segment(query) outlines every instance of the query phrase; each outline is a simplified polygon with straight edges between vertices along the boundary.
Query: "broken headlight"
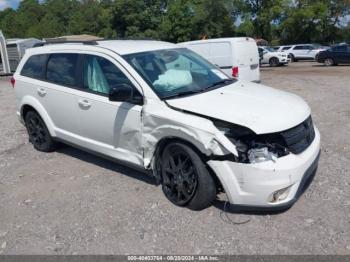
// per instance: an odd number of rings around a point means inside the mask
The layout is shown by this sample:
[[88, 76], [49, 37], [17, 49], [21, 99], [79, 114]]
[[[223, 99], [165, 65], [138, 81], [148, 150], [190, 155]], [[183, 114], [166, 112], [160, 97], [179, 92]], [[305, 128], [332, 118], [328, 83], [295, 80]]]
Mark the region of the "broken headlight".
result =
[[275, 161], [279, 157], [289, 154], [289, 152], [287, 148], [283, 146], [277, 134], [258, 135], [248, 128], [223, 121], [214, 121], [214, 125], [235, 145], [239, 155], [237, 161], [243, 163], [258, 163], [266, 161]]

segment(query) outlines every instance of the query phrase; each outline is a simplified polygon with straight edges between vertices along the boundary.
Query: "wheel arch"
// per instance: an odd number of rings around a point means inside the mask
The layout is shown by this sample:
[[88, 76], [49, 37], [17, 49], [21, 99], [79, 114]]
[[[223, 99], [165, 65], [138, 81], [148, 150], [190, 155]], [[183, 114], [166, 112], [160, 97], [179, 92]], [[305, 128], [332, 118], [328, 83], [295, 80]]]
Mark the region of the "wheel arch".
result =
[[271, 64], [271, 62], [274, 58], [275, 59], [279, 62], [277, 63], [280, 63], [280, 61], [278, 57], [274, 56], [273, 56], [269, 58], [269, 64]]
[[41, 104], [41, 103], [32, 97], [28, 96], [27, 96], [22, 99], [22, 101], [20, 109], [20, 114], [23, 121], [25, 121], [25, 115], [30, 111], [34, 111], [39, 114], [39, 115], [43, 120], [49, 131], [51, 136], [56, 136], [54, 128], [54, 125], [52, 120], [45, 109]]
[[194, 152], [196, 152], [203, 162], [208, 170], [214, 181], [217, 189], [217, 192], [223, 192], [223, 187], [221, 181], [212, 169], [207, 163], [208, 159], [208, 156], [203, 153], [198, 147], [191, 142], [183, 138], [172, 136], [167, 136], [169, 137], [165, 137], [158, 141], [156, 145], [154, 154], [152, 167], [154, 176], [155, 176], [157, 183], [161, 183], [161, 177], [159, 171], [160, 166], [157, 160], [162, 153], [166, 145], [170, 143], [181, 143], [186, 145], [191, 148]]

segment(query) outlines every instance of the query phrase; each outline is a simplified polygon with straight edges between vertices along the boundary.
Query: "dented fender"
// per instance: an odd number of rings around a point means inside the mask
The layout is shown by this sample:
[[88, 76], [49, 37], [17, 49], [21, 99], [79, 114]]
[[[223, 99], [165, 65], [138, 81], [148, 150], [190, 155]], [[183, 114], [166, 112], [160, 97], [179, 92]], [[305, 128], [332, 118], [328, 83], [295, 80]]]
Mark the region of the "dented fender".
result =
[[213, 124], [210, 120], [202, 117], [172, 109], [166, 105], [166, 103], [160, 101], [148, 100], [148, 103], [144, 107], [142, 121], [142, 146], [144, 150], [144, 168], [150, 168], [158, 143], [165, 138], [178, 138], [187, 141], [193, 145], [202, 153], [206, 156], [223, 156], [231, 154], [238, 156], [236, 148]]

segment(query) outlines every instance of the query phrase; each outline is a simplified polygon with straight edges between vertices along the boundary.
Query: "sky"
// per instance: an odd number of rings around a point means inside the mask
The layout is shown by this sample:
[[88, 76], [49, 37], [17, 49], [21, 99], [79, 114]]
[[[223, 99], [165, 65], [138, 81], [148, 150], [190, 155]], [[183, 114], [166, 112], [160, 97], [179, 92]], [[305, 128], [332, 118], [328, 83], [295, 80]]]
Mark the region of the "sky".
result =
[[0, 10], [4, 10], [4, 9], [9, 7], [13, 8], [17, 8], [20, 1], [21, 0], [0, 0]]

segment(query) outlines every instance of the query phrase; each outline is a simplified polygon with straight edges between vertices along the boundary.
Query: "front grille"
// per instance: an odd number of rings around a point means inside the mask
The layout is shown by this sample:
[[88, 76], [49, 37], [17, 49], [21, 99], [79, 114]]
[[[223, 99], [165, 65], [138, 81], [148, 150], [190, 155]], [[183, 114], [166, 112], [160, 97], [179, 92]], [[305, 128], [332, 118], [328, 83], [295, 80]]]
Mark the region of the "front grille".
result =
[[299, 154], [303, 152], [313, 141], [315, 137], [315, 132], [311, 116], [308, 118], [303, 122], [295, 127], [292, 128], [285, 131], [281, 132], [281, 136], [283, 137], [285, 144], [289, 150], [291, 152], [295, 154]]

